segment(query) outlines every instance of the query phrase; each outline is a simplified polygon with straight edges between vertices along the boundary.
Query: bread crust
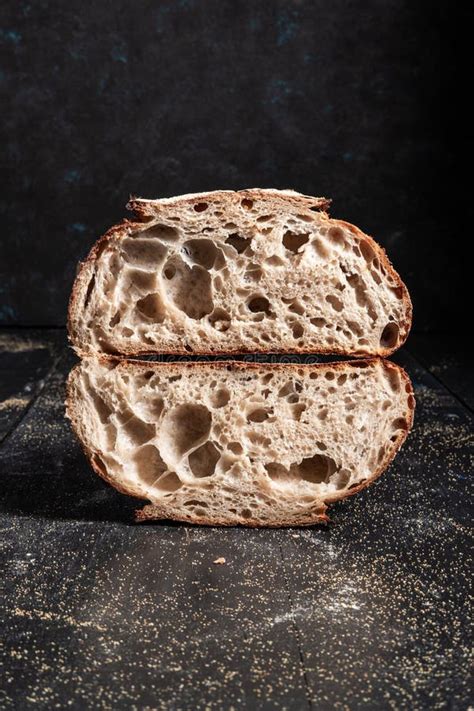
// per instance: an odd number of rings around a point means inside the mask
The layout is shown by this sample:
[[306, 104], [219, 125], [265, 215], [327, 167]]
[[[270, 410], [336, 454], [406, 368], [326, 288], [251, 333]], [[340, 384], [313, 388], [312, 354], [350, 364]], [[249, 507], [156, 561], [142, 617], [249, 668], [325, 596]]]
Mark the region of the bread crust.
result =
[[[257, 519], [241, 519], [232, 522], [219, 518], [211, 519], [194, 515], [182, 516], [172, 516], [166, 513], [166, 508], [157, 504], [149, 504], [136, 511], [136, 522], [143, 522], [154, 520], [172, 520], [199, 525], [220, 526], [268, 527], [270, 528], [307, 526], [330, 522], [329, 518], [326, 514], [327, 505], [351, 496], [366, 488], [378, 479], [392, 461], [405, 440], [413, 424], [415, 405], [414, 391], [409, 376], [402, 367], [391, 362], [377, 357], [332, 363], [303, 364], [299, 363], [253, 363], [233, 361], [191, 362], [163, 362], [123, 359], [106, 355], [102, 355], [96, 358], [100, 362], [133, 371], [140, 367], [149, 370], [185, 368], [209, 368], [219, 370], [235, 370], [258, 369], [262, 367], [290, 371], [304, 369], [308, 371], [330, 367], [337, 371], [342, 371], [365, 364], [370, 365], [378, 362], [385, 368], [396, 371], [401, 377], [407, 396], [408, 409], [405, 415], [407, 427], [398, 434], [397, 438], [374, 473], [364, 481], [348, 490], [337, 492], [325, 498], [320, 508], [316, 511], [310, 513], [308, 521], [295, 521], [295, 519], [283, 519], [269, 523], [263, 523]], [[93, 470], [103, 479], [121, 493], [144, 500], [143, 493], [131, 487], [126, 487], [117, 482], [107, 469], [102, 469], [94, 459], [94, 454], [82, 439], [80, 432], [79, 418], [75, 408], [74, 385], [75, 374], [80, 368], [80, 362], [70, 372], [66, 387], [66, 415], [70, 420], [75, 434]]]
[[[100, 356], [102, 352], [90, 352], [82, 348], [74, 325], [81, 310], [82, 300], [94, 273], [95, 262], [109, 243], [120, 240], [134, 230], [143, 229], [144, 223], [173, 207], [194, 203], [198, 199], [208, 202], [215, 202], [226, 196], [236, 202], [246, 199], [261, 200], [290, 204], [299, 208], [303, 211], [320, 211], [326, 213], [331, 202], [325, 198], [307, 196], [290, 190], [278, 190], [253, 188], [239, 191], [212, 191], [156, 200], [147, 200], [132, 197], [126, 207], [138, 217], [135, 221], [126, 219], [111, 228], [95, 243], [85, 260], [81, 263], [73, 286], [68, 308], [68, 337], [75, 351], [81, 358], [90, 355]], [[355, 353], [336, 346], [319, 347], [318, 353], [324, 355], [353, 356], [359, 358], [378, 356], [389, 356], [404, 344], [409, 334], [412, 321], [412, 303], [406, 286], [392, 265], [384, 249], [371, 237], [350, 223], [327, 217], [333, 226], [342, 226], [350, 231], [357, 237], [368, 241], [383, 266], [401, 292], [406, 317], [400, 324], [401, 341], [393, 347], [379, 347], [376, 351], [360, 349]], [[306, 354], [314, 353], [314, 349], [301, 345], [289, 349], [245, 348], [224, 351], [218, 350], [218, 355], [264, 354], [268, 353], [285, 354], [289, 353]], [[177, 356], [186, 355], [216, 355], [216, 351], [209, 350], [189, 351], [182, 347], [160, 351], [160, 354]], [[136, 357], [157, 354], [157, 349], [144, 349], [124, 350], [116, 354], [128, 357]]]

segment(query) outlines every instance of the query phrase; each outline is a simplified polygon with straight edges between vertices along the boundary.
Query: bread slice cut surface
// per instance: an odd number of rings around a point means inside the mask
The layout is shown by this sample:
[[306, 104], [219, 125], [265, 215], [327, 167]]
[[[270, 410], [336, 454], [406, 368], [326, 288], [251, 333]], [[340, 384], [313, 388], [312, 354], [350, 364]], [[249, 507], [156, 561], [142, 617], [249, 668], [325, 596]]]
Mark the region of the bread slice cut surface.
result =
[[222, 191], [154, 201], [134, 200], [130, 206], [138, 216], [138, 222], [126, 222], [110, 230], [92, 250], [80, 270], [74, 286], [69, 309], [69, 335], [79, 355], [104, 354], [135, 355], [153, 353], [313, 352], [358, 355], [388, 355], [405, 341], [411, 324], [411, 305], [407, 289], [390, 264], [384, 251], [369, 237], [350, 224], [327, 217], [327, 201], [288, 191], [256, 190]]
[[95, 471], [122, 492], [151, 501], [138, 515], [139, 519], [172, 519], [204, 524], [267, 526], [306, 525], [325, 521], [327, 504], [347, 496], [368, 485], [388, 466], [412, 425], [414, 402], [411, 384], [405, 372], [393, 363], [378, 359], [311, 365], [230, 363], [226, 362], [164, 363], [89, 357], [83, 360], [69, 375], [67, 413]]

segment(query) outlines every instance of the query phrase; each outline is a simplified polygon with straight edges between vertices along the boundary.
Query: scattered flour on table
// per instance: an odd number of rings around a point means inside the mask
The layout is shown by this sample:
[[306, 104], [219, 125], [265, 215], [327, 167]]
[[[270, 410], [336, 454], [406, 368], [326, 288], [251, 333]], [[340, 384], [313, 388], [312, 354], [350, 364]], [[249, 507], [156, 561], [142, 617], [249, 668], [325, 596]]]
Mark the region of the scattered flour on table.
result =
[[26, 352], [36, 350], [43, 350], [48, 348], [48, 344], [40, 341], [13, 335], [2, 334], [0, 337], [0, 353], [8, 352], [11, 353], [15, 353]]
[[5, 400], [0, 401], [0, 411], [18, 407], [23, 407], [28, 404], [30, 398], [24, 397], [11, 397]]

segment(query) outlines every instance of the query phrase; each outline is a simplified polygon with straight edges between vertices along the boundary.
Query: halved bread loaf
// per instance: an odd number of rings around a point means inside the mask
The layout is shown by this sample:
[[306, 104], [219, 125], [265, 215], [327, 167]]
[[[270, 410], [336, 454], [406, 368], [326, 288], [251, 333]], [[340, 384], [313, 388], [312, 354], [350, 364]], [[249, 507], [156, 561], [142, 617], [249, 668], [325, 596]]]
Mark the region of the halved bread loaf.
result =
[[108, 354], [136, 355], [146, 353], [316, 352], [358, 355], [388, 355], [405, 341], [411, 324], [411, 304], [406, 287], [391, 266], [384, 251], [372, 239], [348, 223], [330, 219], [324, 211], [329, 203], [322, 198], [313, 198], [289, 191], [256, 190], [220, 191], [153, 201], [134, 200], [129, 204], [141, 221], [124, 223], [113, 228], [97, 243], [83, 264], [74, 285], [69, 312], [69, 334], [75, 349], [81, 355]]
[[314, 365], [281, 365], [216, 362], [168, 363], [103, 359], [85, 358], [69, 375], [67, 413], [95, 471], [120, 491], [152, 502], [137, 514], [140, 520], [167, 518], [203, 524], [266, 526], [307, 525], [326, 520], [326, 505], [366, 487], [388, 466], [412, 425], [414, 402], [411, 384], [405, 372], [392, 363], [377, 359]]

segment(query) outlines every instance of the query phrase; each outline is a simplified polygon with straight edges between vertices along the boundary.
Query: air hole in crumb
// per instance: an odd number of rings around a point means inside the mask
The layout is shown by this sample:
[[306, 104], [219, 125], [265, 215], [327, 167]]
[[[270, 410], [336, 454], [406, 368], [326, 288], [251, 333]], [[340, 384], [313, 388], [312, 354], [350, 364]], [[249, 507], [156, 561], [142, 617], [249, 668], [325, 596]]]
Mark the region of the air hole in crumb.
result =
[[312, 457], [303, 459], [301, 463], [293, 466], [296, 466], [299, 476], [304, 480], [313, 483], [319, 483], [327, 481], [336, 471], [337, 467], [335, 461], [330, 456], [316, 454]]
[[142, 267], [150, 269], [155, 268], [163, 262], [167, 252], [167, 247], [155, 239], [142, 239], [135, 237], [124, 239], [121, 245], [121, 256], [126, 262], [135, 266]]
[[246, 508], [248, 509], [243, 509], [240, 514], [242, 518], [247, 519], [251, 518], [252, 517], [252, 513], [250, 509]]
[[328, 380], [333, 380], [335, 379], [335, 375], [334, 372], [330, 371], [326, 371], [328, 372], [325, 372], [325, 378]]
[[214, 474], [216, 463], [220, 457], [220, 453], [216, 447], [212, 442], [208, 441], [190, 454], [188, 460], [190, 468], [194, 476], [201, 478], [212, 476]]
[[227, 447], [233, 454], [238, 455], [242, 454], [244, 450], [243, 449], [242, 445], [238, 442], [228, 442]]
[[297, 234], [290, 231], [286, 231], [283, 237], [283, 244], [286, 249], [291, 252], [296, 254], [302, 246], [308, 242], [309, 238], [309, 234]]
[[261, 423], [268, 419], [269, 415], [273, 411], [263, 408], [258, 408], [247, 414], [247, 421], [250, 422]]
[[264, 384], [268, 384], [273, 378], [274, 377], [274, 373], [267, 373], [261, 378], [261, 382]]
[[326, 323], [325, 319], [321, 318], [311, 318], [310, 321], [310, 323], [316, 327], [322, 327], [326, 325]]
[[220, 307], [216, 307], [213, 311], [209, 316], [209, 322], [213, 328], [214, 328], [218, 331], [223, 332], [227, 331], [230, 327], [231, 323], [231, 318], [229, 313]]
[[269, 447], [271, 444], [271, 439], [270, 439], [262, 434], [254, 431], [248, 431], [246, 434], [246, 438], [250, 444], [255, 446], [258, 448], [262, 447], [265, 448]]
[[350, 481], [351, 475], [350, 471], [346, 469], [341, 469], [333, 474], [330, 479], [330, 483], [334, 485], [339, 490], [347, 487], [347, 485]]
[[399, 300], [402, 300], [404, 295], [404, 290], [402, 286], [399, 286], [395, 287], [391, 287], [391, 290]]
[[113, 328], [115, 326], [119, 323], [121, 319], [121, 315], [119, 311], [117, 311], [114, 316], [110, 319], [109, 323], [109, 327]]
[[272, 219], [273, 216], [271, 215], [262, 215], [257, 218], [257, 222], [265, 222], [271, 219]]
[[401, 387], [400, 379], [398, 371], [390, 367], [385, 373], [390, 387], [393, 392], [399, 392]]
[[208, 504], [205, 502], [197, 500], [193, 499], [195, 500], [189, 500], [185, 501], [183, 505], [186, 507], [192, 508], [199, 507], [204, 508], [208, 508]]
[[277, 255], [274, 255], [269, 257], [264, 260], [265, 265], [267, 265], [271, 267], [281, 267], [285, 265], [285, 261]]
[[140, 448], [132, 457], [136, 467], [137, 474], [142, 483], [148, 486], [152, 486], [161, 475], [165, 472], [167, 468], [157, 448], [151, 443]]
[[194, 205], [194, 210], [197, 212], [201, 212], [205, 211], [208, 207], [208, 204], [204, 202], [199, 202]]
[[305, 310], [302, 304], [297, 300], [294, 301], [289, 304], [288, 309], [288, 310], [295, 313], [299, 315], [303, 315], [305, 311]]
[[228, 390], [224, 388], [222, 388], [211, 394], [210, 400], [212, 407], [217, 409], [225, 406], [229, 402], [230, 398], [230, 394]]
[[331, 294], [328, 294], [325, 299], [331, 306], [335, 311], [340, 312], [343, 310], [343, 303], [340, 299], [335, 296]]
[[179, 255], [175, 255], [165, 264], [164, 273], [168, 281], [162, 283], [166, 290], [167, 296], [173, 303], [175, 307], [182, 311], [190, 318], [197, 320], [212, 312], [213, 308], [211, 276], [207, 270], [198, 265], [190, 267]]
[[341, 246], [345, 245], [344, 234], [341, 228], [335, 227], [331, 227], [328, 232], [329, 239], [335, 244]]
[[84, 309], [86, 309], [88, 305], [94, 288], [95, 282], [95, 274], [93, 274], [89, 282], [86, 293], [84, 303]]
[[291, 410], [292, 416], [295, 421], [300, 421], [303, 413], [306, 409], [306, 405], [302, 404], [295, 404], [291, 406]]
[[293, 323], [291, 326], [292, 333], [294, 338], [298, 339], [302, 337], [304, 333], [304, 327], [299, 323]]
[[363, 332], [362, 329], [358, 323], [354, 321], [348, 320], [347, 325], [350, 330], [353, 334], [357, 336], [361, 336]]
[[155, 423], [159, 420], [164, 408], [164, 401], [159, 395], [158, 397], [152, 398], [148, 400], [144, 398], [144, 399], [139, 401], [138, 404], [140, 413], [145, 419], [149, 419]]
[[[153, 226], [142, 232], [138, 233], [140, 238], [145, 238], [158, 239], [165, 242], [176, 242], [179, 238], [179, 232], [173, 227], [168, 225], [162, 224], [158, 224]], [[154, 246], [152, 249], [156, 249]]]
[[251, 210], [254, 204], [252, 200], [245, 198], [241, 201], [241, 203], [242, 207], [248, 210]]
[[183, 254], [192, 262], [206, 269], [214, 268], [218, 269], [223, 267], [225, 263], [225, 259], [222, 252], [212, 240], [200, 238], [186, 241], [183, 245], [182, 250]]
[[244, 275], [244, 280], [248, 282], [248, 281], [252, 281], [256, 282], [260, 281], [261, 277], [263, 276], [263, 272], [260, 266], [256, 264], [250, 263], [247, 268]]
[[312, 247], [320, 257], [324, 259], [328, 259], [331, 254], [330, 250], [323, 241], [322, 239], [316, 237], [311, 244]]
[[334, 460], [328, 455], [317, 454], [311, 457], [305, 458], [299, 463], [292, 464], [289, 469], [278, 463], [269, 463], [265, 465], [267, 473], [272, 480], [302, 480], [313, 484], [326, 483], [338, 472], [338, 468]]
[[122, 432], [133, 445], [141, 445], [148, 441], [155, 436], [155, 429], [154, 425], [148, 424], [139, 419], [138, 417], [132, 416], [127, 421], [122, 424]]
[[136, 308], [139, 313], [154, 322], [162, 323], [166, 315], [166, 310], [162, 300], [158, 293], [152, 293], [136, 302]]
[[408, 428], [408, 424], [405, 418], [401, 417], [399, 417], [394, 420], [392, 424], [392, 428], [398, 430], [398, 429], [407, 430]]
[[271, 313], [270, 304], [267, 298], [262, 296], [256, 296], [247, 301], [247, 307], [251, 312], [256, 313], [262, 312], [268, 315]]
[[228, 471], [232, 468], [236, 461], [234, 457], [229, 455], [223, 454], [220, 459], [218, 463], [218, 473], [224, 473]]
[[370, 263], [376, 257], [375, 252], [371, 245], [365, 239], [361, 239], [359, 243], [359, 247], [363, 257], [366, 262]]
[[179, 459], [188, 451], [198, 444], [209, 435], [212, 419], [211, 414], [205, 406], [192, 404], [180, 404], [168, 412], [163, 419], [160, 431], [161, 451], [167, 460]]
[[314, 369], [311, 373], [310, 371], [309, 377], [310, 379], [315, 380], [319, 377], [319, 373], [315, 370]]
[[102, 475], [107, 476], [107, 471], [106, 466], [102, 458], [97, 454], [93, 454], [92, 457], [92, 461], [95, 466], [102, 474]]
[[326, 408], [322, 408], [317, 414], [318, 419], [322, 420], [324, 421], [327, 417], [328, 413], [328, 409]]
[[398, 325], [394, 322], [389, 322], [384, 328], [381, 335], [380, 340], [380, 345], [384, 348], [392, 348], [397, 345], [399, 337], [399, 329]]
[[302, 386], [298, 387], [299, 383], [297, 384], [293, 383], [293, 381], [289, 381], [280, 389], [278, 393], [278, 397], [282, 398], [286, 398], [289, 403], [292, 404], [298, 402], [299, 398], [297, 392], [301, 392]]
[[236, 233], [232, 233], [225, 241], [227, 245], [228, 244], [234, 248], [238, 253], [238, 254], [242, 254], [249, 247], [251, 243], [251, 238], [245, 238]]

